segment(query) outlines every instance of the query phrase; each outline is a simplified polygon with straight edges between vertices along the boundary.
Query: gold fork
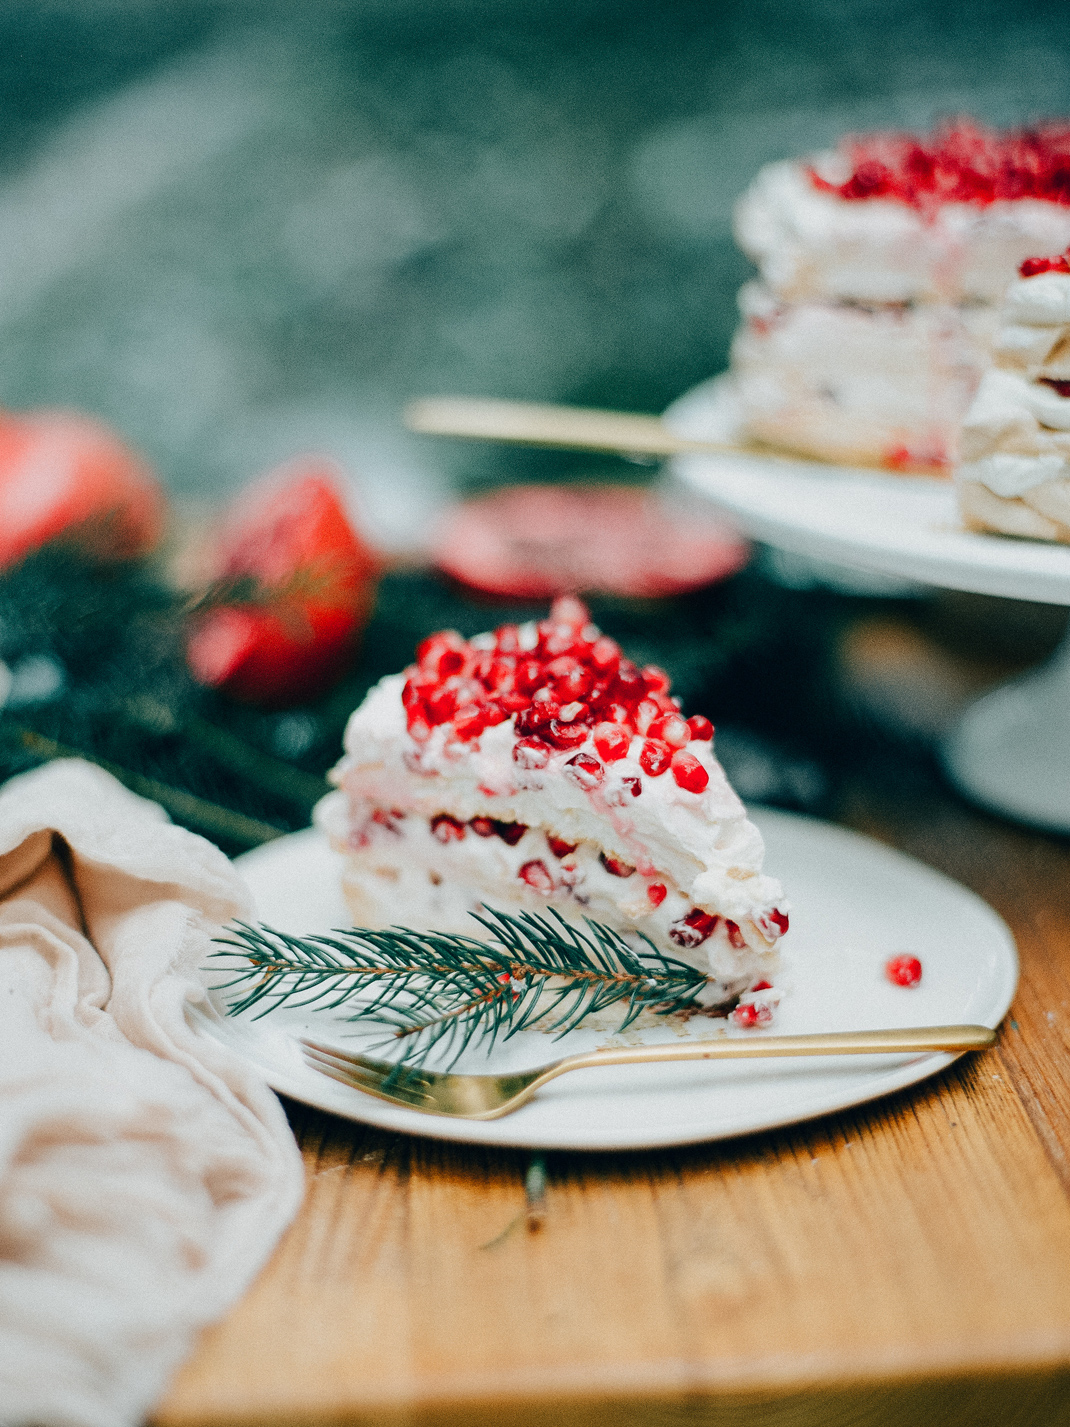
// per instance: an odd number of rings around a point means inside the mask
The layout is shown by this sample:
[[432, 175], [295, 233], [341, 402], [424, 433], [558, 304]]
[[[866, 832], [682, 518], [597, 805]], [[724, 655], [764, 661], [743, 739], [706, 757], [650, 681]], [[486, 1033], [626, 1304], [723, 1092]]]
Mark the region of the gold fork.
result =
[[993, 1045], [997, 1032], [980, 1024], [782, 1036], [727, 1037], [708, 1041], [681, 1041], [666, 1045], [613, 1048], [571, 1055], [532, 1070], [501, 1075], [475, 1075], [432, 1071], [353, 1054], [308, 1038], [298, 1038], [307, 1063], [316, 1070], [344, 1084], [393, 1103], [425, 1113], [480, 1120], [496, 1119], [521, 1107], [548, 1081], [574, 1070], [635, 1063], [797, 1056], [973, 1051]]

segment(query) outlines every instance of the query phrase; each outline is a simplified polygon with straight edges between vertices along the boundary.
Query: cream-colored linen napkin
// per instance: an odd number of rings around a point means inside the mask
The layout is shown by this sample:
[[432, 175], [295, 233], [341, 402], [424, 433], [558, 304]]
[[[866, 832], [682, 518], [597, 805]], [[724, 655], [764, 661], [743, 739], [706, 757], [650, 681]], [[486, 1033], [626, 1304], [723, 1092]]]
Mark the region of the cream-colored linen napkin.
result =
[[301, 1160], [278, 1101], [253, 1073], [185, 1023], [185, 1001], [198, 997], [213, 927], [247, 911], [245, 887], [218, 848], [168, 822], [163, 813], [87, 763], [70, 759], [16, 778], [0, 790], [0, 1425], [12, 1427], [126, 1427], [143, 1420], [203, 1326], [220, 1316], [251, 1282], [295, 1212], [302, 1193]]

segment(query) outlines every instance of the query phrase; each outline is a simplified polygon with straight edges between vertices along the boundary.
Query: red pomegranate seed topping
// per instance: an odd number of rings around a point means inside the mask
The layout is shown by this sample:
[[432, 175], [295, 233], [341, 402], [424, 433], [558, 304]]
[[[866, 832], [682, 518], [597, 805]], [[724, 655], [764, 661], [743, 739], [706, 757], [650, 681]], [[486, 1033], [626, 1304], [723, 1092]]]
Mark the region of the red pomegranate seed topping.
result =
[[647, 665], [640, 671], [647, 692], [667, 695], [671, 686], [671, 682], [667, 674], [660, 667], [653, 665]]
[[547, 841], [550, 848], [554, 855], [559, 859], [569, 855], [576, 850], [578, 843], [570, 843], [561, 838], [551, 834], [547, 834]]
[[517, 876], [535, 890], [548, 895], [553, 891], [554, 884], [553, 879], [544, 862], [540, 860], [531, 860], [520, 866]]
[[644, 742], [639, 757], [640, 765], [646, 773], [653, 777], [661, 776], [669, 767], [672, 761], [674, 750], [666, 743], [656, 740], [648, 740]]
[[572, 653], [577, 642], [578, 630], [567, 624], [557, 623], [551, 620], [541, 622], [538, 627], [539, 631], [539, 649], [545, 658], [550, 659]]
[[487, 839], [495, 834], [495, 825], [493, 820], [484, 816], [478, 816], [471, 819], [468, 825], [476, 835]]
[[459, 841], [465, 837], [465, 825], [454, 817], [443, 813], [432, 818], [430, 824], [431, 832], [441, 843], [446, 844], [454, 840]]
[[706, 940], [715, 928], [718, 917], [693, 907], [684, 918], [672, 924], [669, 929], [670, 938], [683, 947], [694, 948]]
[[731, 920], [726, 919], [725, 924], [726, 929], [730, 943], [736, 950], [744, 950], [747, 944], [737, 923]]
[[492, 824], [493, 833], [509, 846], [515, 846], [527, 831], [527, 825], [516, 822], [506, 822], [495, 820]]
[[644, 697], [646, 690], [645, 682], [636, 667], [628, 661], [621, 659], [619, 666], [614, 687], [616, 696], [620, 702], [627, 704], [634, 704]]
[[691, 735], [688, 725], [679, 714], [675, 713], [664, 713], [652, 723], [647, 731], [649, 736], [667, 743], [674, 748], [683, 749], [690, 740]]
[[845, 183], [833, 184], [811, 171], [810, 178], [817, 188], [851, 201], [879, 198], [896, 200], [926, 211], [948, 202], [984, 206], [997, 201], [1031, 198], [1070, 205], [1070, 166], [1067, 162], [1070, 133], [1063, 122], [1000, 133], [960, 119], [925, 137], [901, 133], [876, 133], [841, 145], [854, 170]]
[[[757, 1007], [748, 1003], [743, 1003], [736, 1006], [730, 1015], [735, 1024], [745, 1028], [752, 1028], [760, 1024], [762, 1018]], [[769, 1019], [768, 1013], [764, 1019]]]
[[678, 786], [685, 790], [698, 794], [704, 791], [709, 782], [709, 773], [694, 755], [678, 750], [672, 757], [671, 764], [673, 776]]
[[589, 658], [591, 665], [602, 673], [614, 672], [620, 660], [620, 649], [618, 644], [609, 637], [602, 636], [597, 638], [591, 647]]
[[896, 985], [903, 987], [911, 987], [917, 985], [922, 977], [922, 963], [917, 957], [907, 954], [902, 954], [889, 959], [884, 968], [887, 979]]
[[513, 749], [513, 759], [521, 767], [527, 769], [541, 769], [546, 767], [549, 761], [552, 750], [542, 739], [535, 737], [527, 737], [518, 740]]
[[411, 737], [418, 742], [426, 742], [432, 732], [432, 726], [422, 713], [411, 712], [408, 717], [408, 730]]
[[583, 698], [588, 692], [592, 683], [592, 675], [579, 660], [571, 656], [563, 656], [553, 660], [547, 665], [546, 672], [552, 681], [552, 686], [558, 698], [564, 702]]
[[769, 919], [779, 930], [780, 935], [785, 934], [789, 928], [789, 919], [787, 915], [776, 909], [769, 913]]
[[639, 797], [642, 791], [642, 783], [640, 777], [628, 776], [621, 779], [622, 787], [630, 792], [633, 797]]
[[457, 710], [452, 719], [452, 724], [457, 737], [462, 741], [471, 741], [479, 737], [487, 725], [487, 710], [485, 705], [475, 704], [469, 704]]
[[544, 672], [542, 663], [534, 657], [526, 657], [519, 662], [516, 675], [517, 685], [521, 692], [531, 694], [541, 686], [544, 681]]
[[577, 630], [581, 629], [590, 622], [590, 614], [583, 602], [573, 595], [566, 595], [556, 598], [552, 603], [550, 613], [550, 619], [553, 623], [568, 625]]
[[514, 654], [519, 648], [519, 627], [513, 624], [507, 624], [498, 628], [495, 632], [495, 647], [501, 654]]
[[686, 720], [690, 733], [691, 738], [700, 741], [707, 741], [712, 740], [714, 733], [714, 727], [709, 719], [700, 715], [694, 715]]
[[541, 736], [558, 749], [566, 750], [579, 747], [586, 742], [590, 732], [590, 726], [585, 723], [567, 723], [555, 718], [547, 728], [541, 730]]
[[421, 671], [432, 673], [443, 678], [460, 670], [464, 665], [469, 646], [459, 633], [450, 629], [433, 634], [419, 644], [416, 653], [417, 663]]
[[558, 704], [548, 701], [532, 702], [517, 714], [515, 725], [517, 733], [524, 735], [541, 732], [558, 717], [560, 710]]
[[593, 734], [595, 748], [602, 759], [606, 762], [614, 762], [626, 757], [630, 747], [631, 733], [617, 722], [601, 722], [594, 727]]
[[767, 980], [763, 979], [750, 988], [752, 992], [757, 992], [768, 989], [772, 989], [772, 983]]
[[1022, 278], [1030, 278], [1047, 272], [1070, 273], [1070, 248], [1066, 253], [1051, 257], [1033, 257], [1025, 259], [1019, 267], [1019, 273]]
[[577, 753], [565, 763], [563, 771], [574, 779], [584, 790], [588, 791], [602, 782], [604, 777], [604, 768], [601, 762], [590, 754], [584, 753]]
[[647, 888], [647, 896], [653, 907], [657, 907], [661, 905], [667, 894], [667, 889], [662, 883], [650, 883]]
[[562, 706], [559, 715], [560, 722], [566, 723], [586, 721], [589, 716], [589, 709], [587, 704], [580, 700]]
[[614, 702], [606, 705], [602, 711], [602, 717], [606, 721], [631, 727], [631, 712], [627, 705]]
[[602, 852], [600, 856], [600, 861], [607, 872], [618, 878], [627, 878], [633, 875], [636, 870], [635, 867], [612, 855]]
[[663, 712], [657, 703], [648, 698], [644, 698], [638, 704], [635, 711], [634, 720], [637, 732], [643, 735], [647, 734], [651, 726], [660, 716]]

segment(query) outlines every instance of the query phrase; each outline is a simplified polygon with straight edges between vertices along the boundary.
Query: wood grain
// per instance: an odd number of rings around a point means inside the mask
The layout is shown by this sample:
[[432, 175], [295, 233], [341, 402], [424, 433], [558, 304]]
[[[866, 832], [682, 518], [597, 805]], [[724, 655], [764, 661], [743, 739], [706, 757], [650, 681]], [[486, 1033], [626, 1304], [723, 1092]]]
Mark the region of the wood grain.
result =
[[1070, 1422], [1070, 853], [1066, 842], [1015, 829], [935, 795], [921, 806], [886, 805], [862, 788], [846, 803], [843, 820], [923, 859], [978, 890], [1010, 923], [1022, 956], [1022, 987], [997, 1049], [959, 1063], [937, 1080], [856, 1112], [728, 1144], [628, 1155], [551, 1155], [540, 1229], [527, 1228], [524, 1187], [528, 1156], [392, 1136], [291, 1106], [310, 1176], [304, 1210], [258, 1283], [230, 1317], [208, 1334], [157, 1414], [156, 1427], [243, 1427], [247, 1424], [505, 1424], [654, 1427], [682, 1424], [1021, 1424]]

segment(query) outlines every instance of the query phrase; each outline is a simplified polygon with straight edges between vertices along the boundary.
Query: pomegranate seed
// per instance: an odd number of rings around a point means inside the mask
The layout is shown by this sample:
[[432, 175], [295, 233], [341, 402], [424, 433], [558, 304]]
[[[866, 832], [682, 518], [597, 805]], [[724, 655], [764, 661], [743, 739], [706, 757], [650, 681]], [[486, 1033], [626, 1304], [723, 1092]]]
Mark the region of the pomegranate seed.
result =
[[607, 636], [601, 636], [595, 640], [591, 648], [589, 658], [592, 665], [598, 670], [605, 673], [615, 672], [620, 659], [620, 649], [616, 642]]
[[642, 783], [640, 778], [635, 776], [629, 776], [622, 779], [622, 787], [628, 790], [633, 797], [639, 797], [642, 791]]
[[530, 704], [528, 694], [512, 693], [499, 694], [497, 701], [504, 713], [505, 718], [520, 712]]
[[516, 686], [522, 692], [530, 694], [540, 687], [544, 680], [543, 666], [539, 660], [532, 658], [525, 658], [518, 663], [516, 671]]
[[699, 794], [709, 785], [709, 773], [695, 756], [678, 750], [672, 757], [671, 765], [674, 778], [678, 786], [685, 790]]
[[591, 687], [592, 676], [579, 660], [569, 656], [564, 656], [550, 662], [545, 671], [552, 680], [555, 693], [563, 702], [584, 697]]
[[550, 620], [556, 624], [568, 625], [577, 630], [581, 629], [590, 622], [590, 614], [583, 602], [573, 595], [564, 595], [557, 598], [552, 602], [550, 612]]
[[492, 824], [492, 829], [495, 835], [510, 846], [515, 846], [527, 831], [527, 825], [516, 822], [506, 822], [495, 820]]
[[454, 840], [459, 841], [465, 837], [465, 825], [451, 815], [441, 814], [432, 818], [430, 824], [431, 832], [441, 843], [446, 844]]
[[531, 860], [522, 865], [518, 872], [517, 876], [535, 890], [548, 895], [553, 891], [553, 879], [544, 862], [540, 860]]
[[469, 704], [460, 709], [453, 715], [452, 724], [458, 738], [465, 742], [472, 741], [481, 735], [487, 723], [483, 706], [475, 704]]
[[441, 679], [460, 670], [464, 665], [468, 652], [468, 645], [459, 633], [453, 630], [447, 630], [433, 634], [419, 644], [416, 651], [417, 663], [422, 671], [437, 674]]
[[548, 701], [532, 702], [517, 714], [515, 725], [517, 732], [523, 735], [541, 732], [553, 721], [557, 718], [560, 711], [557, 704]]
[[492, 691], [500, 693], [511, 693], [516, 691], [517, 675], [517, 662], [514, 656], [505, 656], [494, 660], [490, 665], [487, 677], [488, 686]]
[[638, 704], [635, 714], [635, 726], [638, 733], [646, 735], [651, 726], [662, 712], [656, 703], [649, 699], [643, 699]]
[[554, 719], [547, 728], [541, 730], [542, 736], [556, 748], [565, 750], [579, 747], [586, 742], [590, 732], [589, 724], [583, 723], [565, 723], [558, 719]]
[[420, 743], [426, 742], [432, 732], [432, 726], [423, 714], [410, 714], [408, 720], [408, 731], [413, 740]]
[[673, 749], [667, 744], [657, 740], [648, 740], [644, 742], [639, 757], [640, 765], [646, 773], [653, 777], [661, 776], [670, 766], [673, 756]]
[[569, 855], [575, 851], [579, 843], [570, 843], [552, 834], [547, 834], [547, 841], [550, 848], [554, 855], [559, 859]]
[[507, 720], [511, 712], [506, 709], [499, 700], [490, 700], [481, 705], [484, 719], [487, 726], [494, 726]]
[[539, 623], [539, 650], [546, 659], [552, 659], [573, 652], [577, 641], [577, 630], [568, 624], [545, 621]]
[[896, 985], [903, 987], [911, 987], [917, 985], [922, 977], [922, 965], [919, 959], [913, 955], [903, 954], [891, 958], [885, 965], [885, 973], [889, 981]]
[[718, 916], [704, 912], [698, 908], [692, 908], [684, 918], [672, 924], [669, 929], [669, 937], [680, 946], [691, 948], [696, 947], [706, 940], [714, 929], [718, 920]]
[[644, 697], [646, 690], [645, 682], [637, 669], [628, 661], [622, 659], [618, 668], [615, 687], [618, 699], [627, 704], [634, 704]]
[[657, 907], [661, 905], [667, 894], [667, 889], [662, 883], [650, 883], [647, 888], [647, 896], [653, 907]]
[[768, 989], [772, 989], [772, 983], [763, 979], [755, 984], [751, 989], [752, 992], [757, 992]]
[[484, 838], [488, 838], [494, 834], [495, 828], [493, 820], [484, 816], [478, 816], [469, 820], [469, 826], [476, 835]]
[[742, 950], [746, 949], [747, 944], [737, 923], [731, 920], [726, 919], [725, 924], [727, 934], [732, 947], [738, 950]]
[[586, 721], [589, 715], [588, 704], [578, 700], [562, 706], [559, 713], [560, 722], [567, 723]]
[[631, 741], [631, 733], [616, 722], [601, 722], [595, 726], [593, 733], [594, 742], [597, 752], [605, 762], [617, 761], [627, 756]]
[[609, 703], [603, 711], [603, 719], [609, 722], [631, 726], [631, 717], [629, 709], [626, 705], [619, 703]]
[[397, 824], [405, 815], [401, 810], [393, 809], [389, 810], [383, 809], [376, 809], [371, 815], [371, 821], [392, 833], [401, 835]]
[[640, 671], [646, 690], [651, 693], [668, 694], [671, 682], [666, 672], [656, 665], [647, 665]]
[[789, 919], [787, 915], [776, 909], [769, 913], [769, 919], [779, 930], [780, 935], [785, 934], [789, 928]]
[[541, 739], [536, 737], [528, 737], [519, 740], [514, 746], [512, 755], [515, 762], [521, 767], [527, 769], [541, 769], [546, 767], [549, 761], [552, 749]]
[[602, 852], [600, 856], [600, 861], [607, 872], [618, 878], [627, 878], [633, 875], [637, 868], [612, 855]]
[[690, 731], [686, 722], [677, 713], [663, 713], [660, 717], [654, 720], [647, 731], [649, 736], [667, 743], [674, 748], [683, 749], [690, 740]]
[[739, 1004], [731, 1013], [732, 1020], [738, 1025], [745, 1028], [751, 1028], [759, 1024], [759, 1011], [753, 1004]]
[[604, 775], [604, 768], [600, 761], [588, 753], [578, 753], [566, 762], [563, 771], [573, 778], [584, 790], [588, 791], [603, 781]]
[[694, 715], [686, 720], [692, 738], [701, 741], [707, 741], [712, 740], [714, 733], [714, 727], [708, 718], [700, 715]]
[[507, 624], [498, 628], [495, 632], [495, 647], [501, 654], [513, 654], [519, 649], [519, 630], [517, 625]]

